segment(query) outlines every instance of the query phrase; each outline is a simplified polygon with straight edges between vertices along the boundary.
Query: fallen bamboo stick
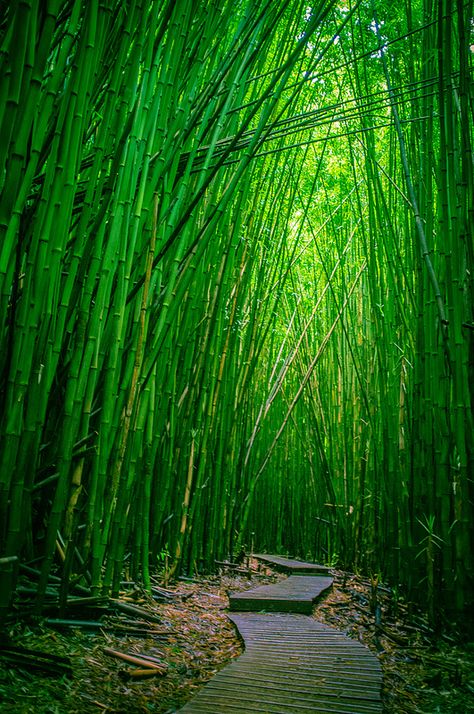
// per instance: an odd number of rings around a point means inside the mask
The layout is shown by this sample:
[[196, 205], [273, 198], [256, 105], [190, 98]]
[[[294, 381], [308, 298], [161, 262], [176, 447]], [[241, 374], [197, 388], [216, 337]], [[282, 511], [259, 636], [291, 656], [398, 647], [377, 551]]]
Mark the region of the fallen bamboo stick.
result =
[[107, 626], [104, 623], [96, 620], [81, 620], [71, 619], [51, 618], [47, 618], [46, 623], [49, 627], [56, 628], [69, 628], [92, 629], [101, 629]]
[[147, 669], [160, 670], [163, 674], [166, 670], [165, 667], [139, 657], [131, 655], [114, 650], [111, 648], [104, 648], [103, 650], [105, 654], [121, 659], [131, 664], [134, 664], [139, 667], [143, 669]]
[[38, 670], [51, 675], [72, 677], [73, 673], [72, 666], [69, 658], [57, 656], [52, 654], [36, 650], [31, 650], [20, 647], [10, 646], [0, 646], [0, 659], [5, 660], [11, 664], [27, 670]]
[[137, 617], [141, 617], [147, 620], [154, 622], [160, 623], [162, 622], [162, 618], [156, 616], [144, 609], [115, 599], [111, 601], [111, 605], [115, 606], [119, 610], [128, 614], [131, 614]]
[[[159, 666], [163, 667], [165, 666], [162, 660], [161, 660], [156, 657], [149, 655], [145, 655], [141, 653], [140, 653], [139, 657], [145, 660], [158, 665]], [[159, 653], [163, 656], [164, 656], [164, 653]]]
[[121, 678], [126, 680], [131, 679], [143, 679], [163, 675], [165, 672], [161, 670], [148, 668], [146, 669], [127, 669], [118, 671]]
[[3, 565], [12, 564], [18, 562], [18, 557], [16, 556], [8, 556], [0, 558], [0, 566]]

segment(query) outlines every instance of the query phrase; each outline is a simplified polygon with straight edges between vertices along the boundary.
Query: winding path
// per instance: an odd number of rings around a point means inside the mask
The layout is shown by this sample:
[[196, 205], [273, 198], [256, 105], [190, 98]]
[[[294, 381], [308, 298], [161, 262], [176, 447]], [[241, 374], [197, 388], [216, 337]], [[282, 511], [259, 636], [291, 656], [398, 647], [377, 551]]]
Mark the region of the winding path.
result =
[[[292, 575], [286, 580], [271, 586], [257, 588], [230, 596], [231, 618], [245, 642], [245, 652], [218, 673], [197, 695], [179, 711], [186, 713], [227, 714], [250, 714], [254, 712], [273, 714], [307, 713], [326, 714], [381, 714], [382, 708], [380, 693], [382, 676], [378, 660], [366, 647], [335, 629], [299, 613], [310, 612], [314, 601], [332, 585], [332, 579], [325, 568], [324, 575], [315, 575], [311, 569], [324, 567], [278, 558], [280, 567], [292, 572], [292, 562], [298, 573], [304, 565], [309, 575]], [[269, 565], [276, 556], [258, 556]], [[237, 609], [247, 611], [236, 613]]]

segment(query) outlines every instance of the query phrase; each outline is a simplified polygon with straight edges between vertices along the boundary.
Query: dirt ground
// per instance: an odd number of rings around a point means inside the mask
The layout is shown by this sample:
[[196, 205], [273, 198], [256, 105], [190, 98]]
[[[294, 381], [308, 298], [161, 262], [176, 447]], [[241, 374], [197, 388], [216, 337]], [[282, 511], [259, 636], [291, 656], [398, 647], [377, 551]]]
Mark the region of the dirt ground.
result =
[[[165, 586], [161, 577], [156, 575], [152, 596], [133, 584], [126, 583], [118, 601], [96, 604], [95, 609], [77, 602], [75, 610], [83, 624], [66, 624], [53, 615], [38, 620], [25, 616], [26, 604], [18, 604], [18, 619], [10, 624], [0, 643], [0, 711], [12, 714], [173, 714], [227, 662], [241, 653], [243, 645], [226, 615], [229, 593], [273, 582], [283, 577], [252, 561], [248, 573], [236, 574], [224, 568], [219, 575], [182, 580]], [[385, 714], [474, 714], [474, 642], [462, 642], [461, 637], [453, 632], [435, 638], [424, 617], [382, 585], [377, 585], [359, 576], [336, 571], [333, 590], [314, 610], [314, 617], [362, 641], [378, 655], [384, 672], [383, 697]], [[138, 663], [124, 657], [140, 658]], [[23, 650], [34, 651], [33, 657]]]

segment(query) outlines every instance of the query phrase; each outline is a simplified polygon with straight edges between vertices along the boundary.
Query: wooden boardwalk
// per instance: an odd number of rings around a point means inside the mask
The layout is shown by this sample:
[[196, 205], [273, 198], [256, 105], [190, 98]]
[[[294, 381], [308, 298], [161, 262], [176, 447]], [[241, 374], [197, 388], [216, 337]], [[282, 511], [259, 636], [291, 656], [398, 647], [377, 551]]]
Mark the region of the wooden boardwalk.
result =
[[[282, 596], [284, 583], [293, 583], [298, 596], [292, 603], [312, 603], [315, 591], [319, 588], [319, 595], [331, 586], [332, 579], [326, 576], [289, 576], [285, 581], [231, 596], [231, 608], [250, 606], [250, 601], [254, 599], [254, 607], [267, 611], [269, 602], [283, 610], [277, 613], [245, 612], [230, 615], [245, 643], [245, 653], [224, 668], [190, 701], [179, 711], [188, 714], [249, 714], [256, 712], [271, 714], [381, 714], [381, 670], [377, 658], [358, 641], [352, 640], [339, 631], [304, 615], [287, 612], [288, 603]], [[286, 588], [290, 603], [293, 585]]]

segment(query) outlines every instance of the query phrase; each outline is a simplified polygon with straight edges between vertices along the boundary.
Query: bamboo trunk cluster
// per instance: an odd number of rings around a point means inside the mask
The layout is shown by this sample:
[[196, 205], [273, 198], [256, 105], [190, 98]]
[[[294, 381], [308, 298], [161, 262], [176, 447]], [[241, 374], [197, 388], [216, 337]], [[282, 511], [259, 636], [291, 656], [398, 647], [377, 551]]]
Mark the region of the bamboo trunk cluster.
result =
[[149, 586], [149, 570], [166, 561], [170, 574], [208, 567], [231, 556], [242, 544], [319, 558], [383, 574], [416, 594], [428, 584], [433, 619], [438, 590], [459, 615], [472, 606], [474, 301], [471, 2], [458, 1], [453, 14], [446, 3], [414, 2], [383, 17], [357, 2], [343, 9], [333, 0], [312, 4], [286, 0], [204, 3], [180, 2], [17, 0], [3, 9], [0, 24], [0, 395], [0, 612], [8, 611], [21, 563], [41, 562], [37, 601], [41, 608], [51, 573], [60, 574], [62, 602], [77, 582], [91, 590], [117, 593], [124, 566]]

